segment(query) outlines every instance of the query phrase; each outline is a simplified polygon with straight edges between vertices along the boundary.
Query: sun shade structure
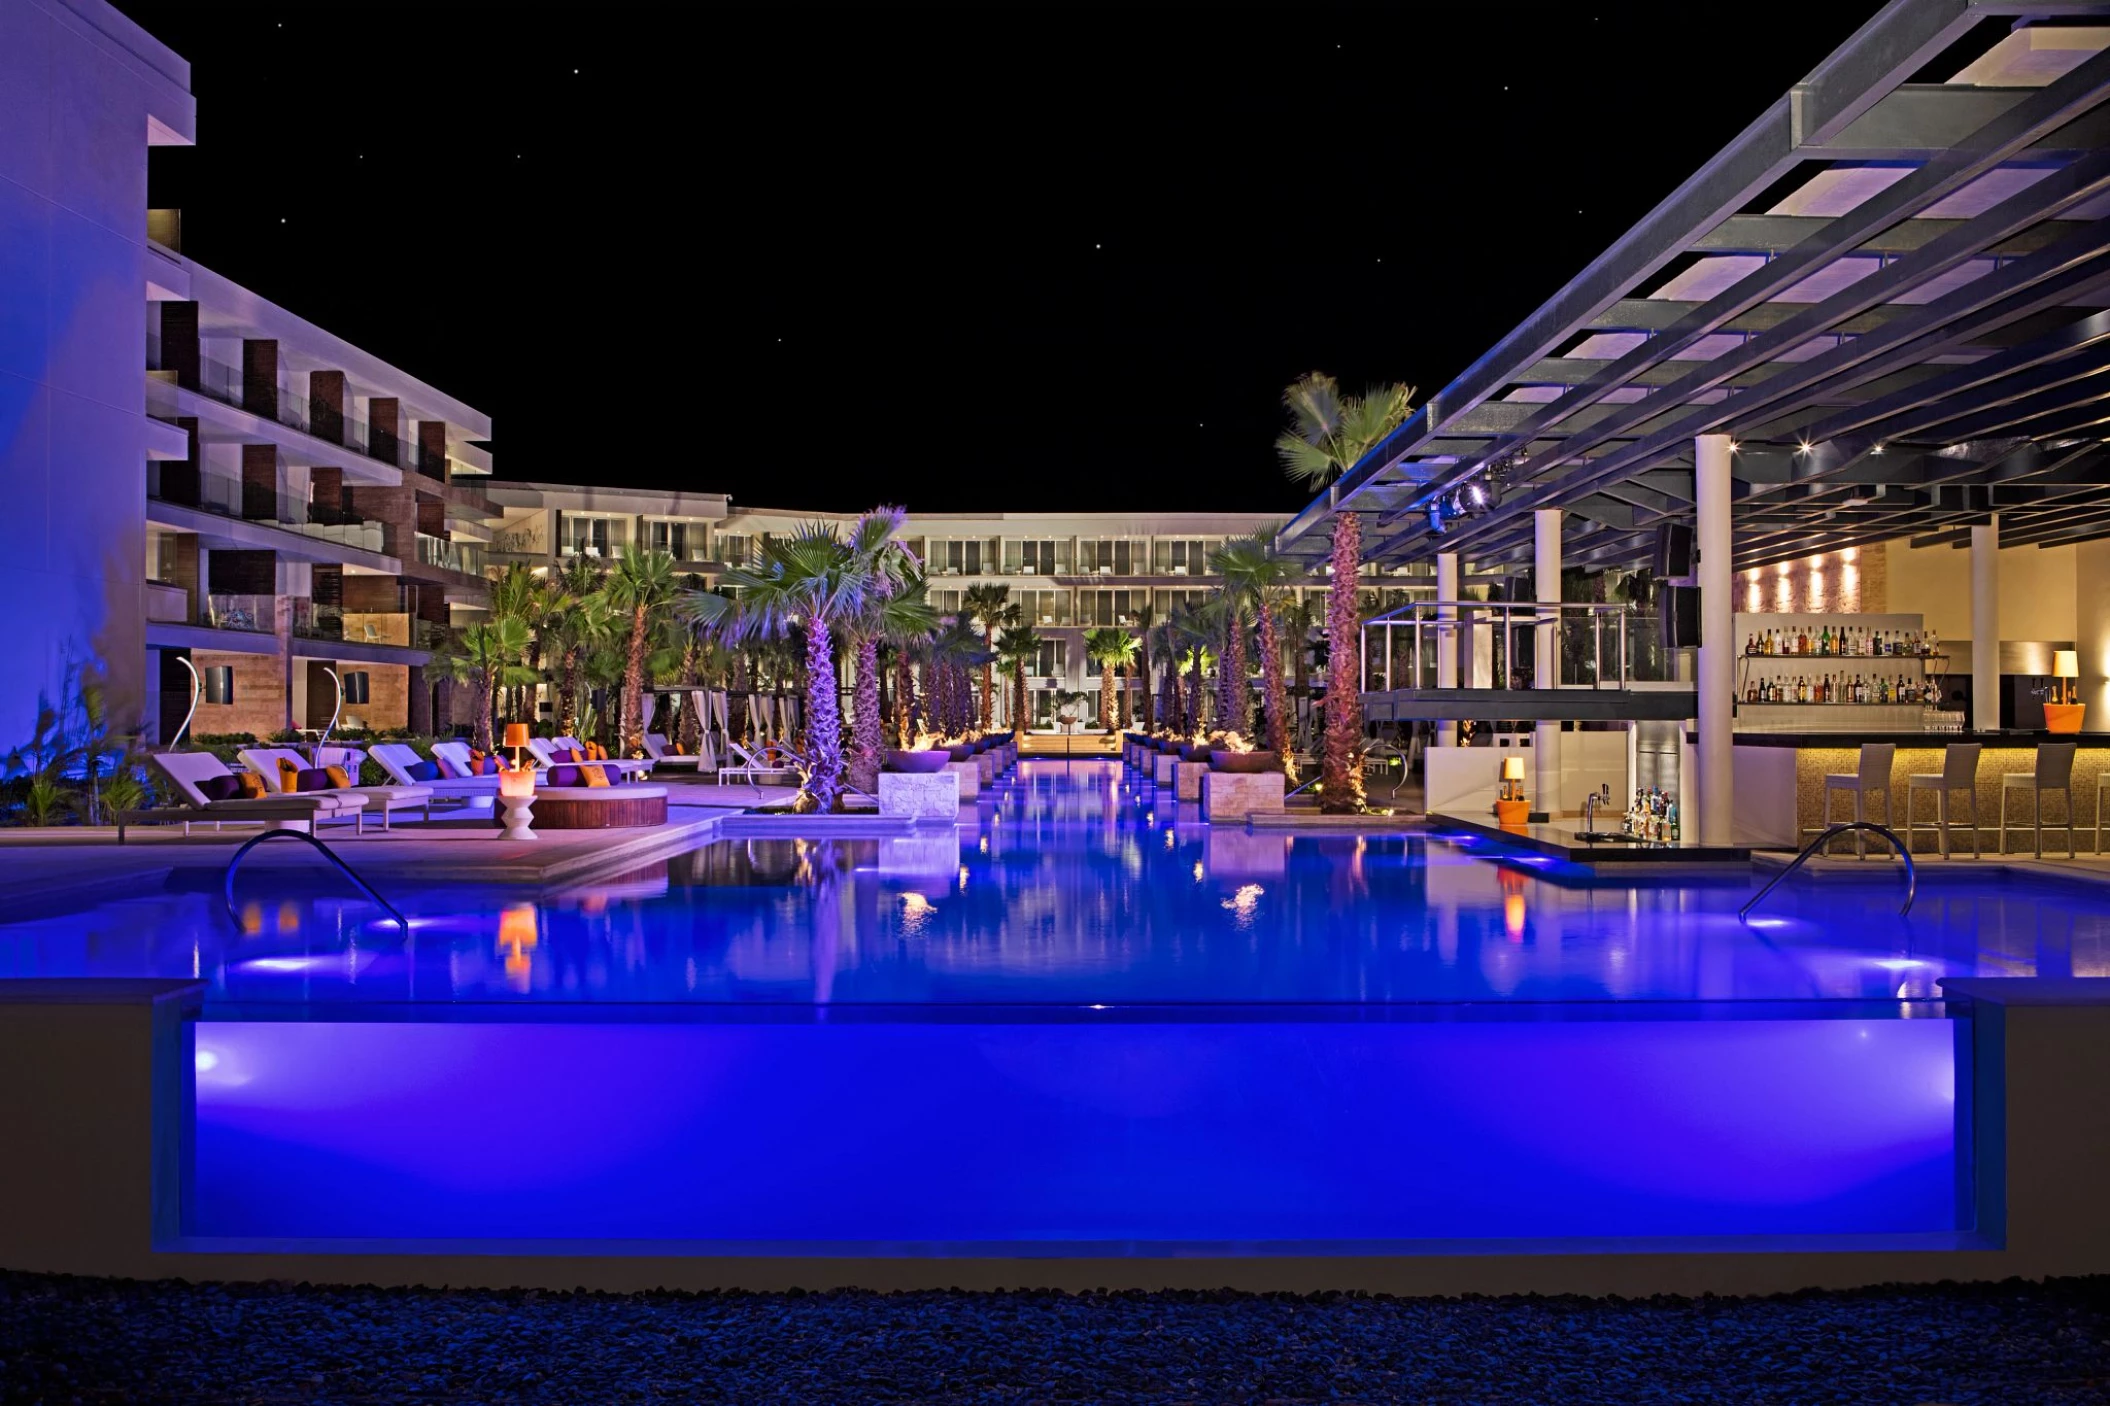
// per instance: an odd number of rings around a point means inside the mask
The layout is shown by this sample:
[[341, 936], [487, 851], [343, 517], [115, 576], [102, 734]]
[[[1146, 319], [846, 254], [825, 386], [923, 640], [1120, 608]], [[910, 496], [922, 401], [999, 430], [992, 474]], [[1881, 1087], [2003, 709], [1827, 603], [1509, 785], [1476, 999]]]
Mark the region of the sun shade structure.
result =
[[1319, 559], [1336, 512], [1362, 514], [1365, 559], [1390, 568], [1456, 551], [1469, 572], [1500, 572], [1532, 561], [1535, 509], [1562, 509], [1564, 565], [1602, 569], [1648, 563], [1663, 528], [1695, 522], [1695, 437], [1731, 435], [1734, 567], [1744, 569], [1904, 536], [1918, 545], [1967, 542], [1970, 527], [1998, 512], [2002, 545], [2059, 544], [2110, 534], [2110, 29], [2110, 4], [1896, 0], [1283, 529], [1279, 543], [1296, 557]]

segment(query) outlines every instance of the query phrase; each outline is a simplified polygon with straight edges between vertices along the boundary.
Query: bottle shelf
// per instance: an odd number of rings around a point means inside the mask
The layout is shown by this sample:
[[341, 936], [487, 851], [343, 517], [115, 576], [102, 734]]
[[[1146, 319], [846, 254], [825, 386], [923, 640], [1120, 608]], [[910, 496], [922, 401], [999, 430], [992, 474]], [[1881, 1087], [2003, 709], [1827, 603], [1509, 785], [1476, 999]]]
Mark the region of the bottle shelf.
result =
[[1772, 707], [1779, 708], [1920, 708], [1936, 706], [1925, 702], [1908, 700], [1902, 701], [1861, 703], [1841, 702], [1760, 701], [1738, 700], [1737, 707], [1744, 708]]
[[1881, 655], [1766, 654], [1741, 654], [1739, 658], [1754, 662], [1810, 664], [1814, 662], [1830, 664], [1835, 663], [1880, 664], [1886, 661], [1912, 661], [1916, 662], [1945, 661], [1951, 656], [1944, 652], [1930, 653]]

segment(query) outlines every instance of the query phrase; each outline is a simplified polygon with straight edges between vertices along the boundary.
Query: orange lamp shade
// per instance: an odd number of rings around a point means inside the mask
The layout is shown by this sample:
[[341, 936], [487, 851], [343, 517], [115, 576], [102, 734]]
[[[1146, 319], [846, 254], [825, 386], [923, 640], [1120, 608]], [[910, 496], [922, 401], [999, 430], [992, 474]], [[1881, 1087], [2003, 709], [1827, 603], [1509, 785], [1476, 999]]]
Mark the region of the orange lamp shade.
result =
[[499, 791], [502, 797], [532, 797], [535, 790], [535, 771], [533, 767], [507, 768], [502, 766], [498, 773], [500, 782]]
[[530, 726], [525, 723], [514, 722], [505, 724], [503, 745], [509, 748], [525, 748], [530, 740]]

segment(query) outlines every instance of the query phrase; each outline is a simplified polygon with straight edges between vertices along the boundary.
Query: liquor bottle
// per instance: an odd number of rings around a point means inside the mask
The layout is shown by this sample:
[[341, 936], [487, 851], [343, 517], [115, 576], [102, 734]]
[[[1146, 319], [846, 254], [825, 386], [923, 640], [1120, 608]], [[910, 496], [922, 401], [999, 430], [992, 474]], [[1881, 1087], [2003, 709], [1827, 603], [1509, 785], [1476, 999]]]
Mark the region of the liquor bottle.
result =
[[1669, 804], [1667, 819], [1669, 842], [1675, 845], [1681, 842], [1681, 832], [1680, 813], [1677, 805], [1674, 801]]

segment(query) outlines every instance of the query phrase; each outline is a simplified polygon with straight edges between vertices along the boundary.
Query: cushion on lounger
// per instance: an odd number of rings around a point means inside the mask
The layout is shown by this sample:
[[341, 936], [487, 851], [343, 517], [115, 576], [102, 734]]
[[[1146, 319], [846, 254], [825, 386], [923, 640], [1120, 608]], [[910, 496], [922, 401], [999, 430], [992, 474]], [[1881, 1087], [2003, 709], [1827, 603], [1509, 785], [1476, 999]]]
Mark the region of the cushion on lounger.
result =
[[436, 760], [435, 764], [439, 769], [440, 776], [447, 779], [458, 779], [468, 775], [459, 764], [445, 757], [441, 757]]
[[440, 763], [428, 760], [418, 762], [405, 768], [405, 773], [413, 782], [439, 780], [442, 774]]
[[688, 755], [685, 745], [679, 742], [673, 744], [672, 752], [675, 756], [684, 756]]
[[297, 791], [297, 779], [302, 768], [297, 762], [281, 758], [276, 762], [279, 776], [279, 789], [287, 794]]
[[263, 777], [257, 774], [245, 772], [235, 776], [241, 798], [261, 798], [268, 794]]
[[590, 765], [579, 768], [585, 785], [589, 788], [606, 788], [609, 784], [608, 776], [602, 767]]
[[340, 765], [331, 765], [323, 768], [327, 776], [331, 788], [340, 789], [346, 789], [352, 786], [353, 782], [346, 768]]
[[583, 784], [578, 766], [567, 763], [553, 766], [548, 771], [545, 785], [551, 787], [575, 787]]
[[232, 774], [201, 778], [196, 784], [197, 789], [209, 802], [231, 799], [240, 795], [242, 789], [240, 779]]
[[574, 750], [569, 748], [557, 748], [550, 751], [552, 765], [574, 763], [580, 759]]
[[300, 792], [314, 792], [332, 789], [333, 785], [327, 769], [321, 768], [306, 768], [297, 770], [297, 785], [288, 789]]
[[486, 754], [478, 749], [472, 748], [469, 753], [469, 770], [471, 775], [486, 775], [485, 764], [487, 758]]

